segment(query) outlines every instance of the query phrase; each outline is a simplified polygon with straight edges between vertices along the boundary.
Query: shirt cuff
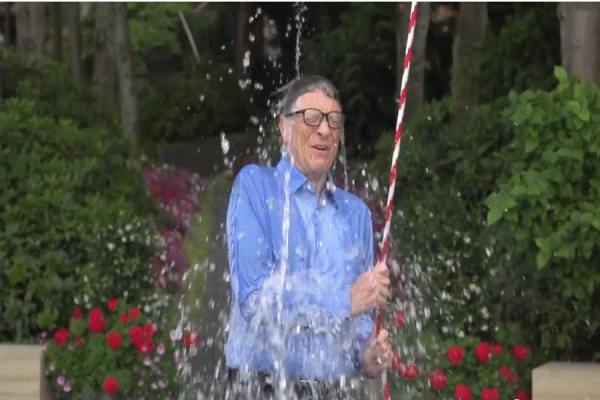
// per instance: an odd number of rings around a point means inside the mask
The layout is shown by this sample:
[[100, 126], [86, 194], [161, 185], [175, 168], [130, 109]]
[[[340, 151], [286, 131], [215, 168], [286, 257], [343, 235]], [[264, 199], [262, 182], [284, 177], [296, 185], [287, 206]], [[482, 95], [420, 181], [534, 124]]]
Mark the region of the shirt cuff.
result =
[[342, 289], [342, 293], [340, 297], [340, 309], [342, 312], [342, 318], [346, 319], [350, 319], [351, 317], [351, 288], [352, 287], [348, 286], [343, 290]]

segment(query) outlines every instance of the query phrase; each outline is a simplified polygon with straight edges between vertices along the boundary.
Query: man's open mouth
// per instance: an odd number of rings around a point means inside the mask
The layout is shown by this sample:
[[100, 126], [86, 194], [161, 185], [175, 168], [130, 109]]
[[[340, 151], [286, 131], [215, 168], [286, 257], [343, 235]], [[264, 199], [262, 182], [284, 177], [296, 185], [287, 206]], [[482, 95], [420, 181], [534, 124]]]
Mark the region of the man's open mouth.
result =
[[328, 147], [324, 145], [313, 145], [312, 147], [317, 150], [321, 151], [325, 151], [328, 150]]

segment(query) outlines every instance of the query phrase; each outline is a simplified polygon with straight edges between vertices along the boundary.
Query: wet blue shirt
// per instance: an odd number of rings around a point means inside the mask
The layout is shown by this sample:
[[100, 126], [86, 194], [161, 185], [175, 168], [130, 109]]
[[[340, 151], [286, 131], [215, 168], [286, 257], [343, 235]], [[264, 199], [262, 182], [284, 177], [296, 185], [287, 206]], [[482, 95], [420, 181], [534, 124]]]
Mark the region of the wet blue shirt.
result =
[[241, 170], [235, 180], [229, 202], [227, 217], [228, 248], [232, 295], [228, 339], [226, 345], [226, 363], [229, 368], [247, 368], [252, 371], [273, 372], [279, 365], [286, 376], [293, 378], [324, 379], [352, 375], [358, 372], [361, 351], [373, 327], [372, 316], [366, 314], [352, 319], [350, 312], [350, 288], [359, 275], [373, 265], [373, 244], [371, 216], [367, 206], [357, 197], [336, 187], [329, 181], [319, 199], [307, 178], [284, 156], [276, 168], [248, 165]]

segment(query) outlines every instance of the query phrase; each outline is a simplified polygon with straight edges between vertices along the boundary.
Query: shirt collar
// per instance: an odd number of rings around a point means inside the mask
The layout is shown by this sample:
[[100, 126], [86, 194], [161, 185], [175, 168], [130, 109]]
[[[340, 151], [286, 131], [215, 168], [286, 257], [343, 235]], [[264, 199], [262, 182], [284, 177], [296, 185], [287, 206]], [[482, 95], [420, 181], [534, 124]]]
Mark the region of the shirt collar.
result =
[[[279, 173], [282, 180], [282, 184], [284, 184], [284, 179], [286, 171], [290, 171], [290, 179], [289, 186], [292, 192], [294, 192], [301, 188], [305, 185], [310, 183], [307, 177], [295, 166], [291, 162], [288, 155], [284, 153], [276, 168]], [[332, 202], [333, 205], [337, 206], [335, 199], [335, 192], [338, 190], [330, 173], [328, 173], [325, 183], [324, 192], [327, 199]]]

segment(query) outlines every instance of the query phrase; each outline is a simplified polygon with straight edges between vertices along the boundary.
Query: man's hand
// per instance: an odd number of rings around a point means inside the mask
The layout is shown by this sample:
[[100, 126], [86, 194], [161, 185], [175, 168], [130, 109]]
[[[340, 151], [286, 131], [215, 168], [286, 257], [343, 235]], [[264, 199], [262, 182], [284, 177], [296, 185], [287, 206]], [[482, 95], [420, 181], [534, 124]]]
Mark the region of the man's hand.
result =
[[362, 369], [371, 377], [375, 377], [381, 374], [385, 370], [390, 368], [393, 356], [390, 345], [388, 332], [382, 328], [376, 338], [375, 331], [372, 332], [366, 344], [362, 354]]
[[352, 286], [351, 291], [351, 314], [353, 317], [369, 311], [376, 307], [383, 307], [389, 299], [390, 295], [389, 287], [390, 283], [389, 274], [387, 266], [384, 262], [378, 262], [372, 270], [365, 272], [359, 276]]

